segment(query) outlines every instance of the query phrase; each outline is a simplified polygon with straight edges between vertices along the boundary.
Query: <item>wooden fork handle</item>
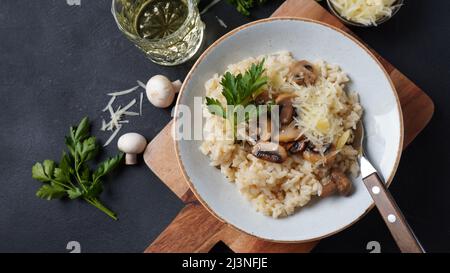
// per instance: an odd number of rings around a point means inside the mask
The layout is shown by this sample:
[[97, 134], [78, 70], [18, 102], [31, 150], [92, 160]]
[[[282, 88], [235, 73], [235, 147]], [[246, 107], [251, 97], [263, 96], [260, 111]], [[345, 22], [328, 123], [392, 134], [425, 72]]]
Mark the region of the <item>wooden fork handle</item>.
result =
[[399, 208], [377, 173], [374, 173], [363, 179], [363, 181], [372, 197], [379, 211], [401, 251], [401, 252], [412, 253], [423, 253], [425, 252]]

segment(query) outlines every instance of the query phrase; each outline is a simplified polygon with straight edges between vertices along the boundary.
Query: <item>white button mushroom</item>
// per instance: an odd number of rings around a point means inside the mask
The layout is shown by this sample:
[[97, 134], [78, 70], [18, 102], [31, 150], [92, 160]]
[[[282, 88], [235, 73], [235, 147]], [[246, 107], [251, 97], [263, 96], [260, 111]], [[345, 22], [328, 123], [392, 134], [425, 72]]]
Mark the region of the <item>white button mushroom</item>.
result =
[[117, 146], [118, 144], [118, 149], [126, 154], [125, 157], [125, 164], [128, 165], [133, 165], [137, 163], [137, 154], [141, 153], [145, 150], [147, 142], [145, 138], [141, 135], [137, 133], [126, 133], [119, 138], [118, 141]]
[[174, 99], [175, 95], [179, 90], [181, 86], [181, 81], [179, 80], [172, 82], [166, 77], [162, 75], [156, 75], [149, 79], [146, 85], [146, 94], [148, 99], [154, 106], [158, 107], [163, 108], [167, 107], [171, 105]]

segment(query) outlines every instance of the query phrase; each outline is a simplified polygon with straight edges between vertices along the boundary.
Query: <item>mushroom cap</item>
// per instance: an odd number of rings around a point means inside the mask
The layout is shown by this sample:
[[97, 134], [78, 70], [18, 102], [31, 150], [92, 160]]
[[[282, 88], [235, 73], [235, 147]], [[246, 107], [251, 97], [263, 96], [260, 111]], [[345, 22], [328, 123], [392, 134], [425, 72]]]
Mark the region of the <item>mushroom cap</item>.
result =
[[333, 170], [331, 174], [331, 181], [336, 184], [337, 189], [340, 194], [343, 195], [349, 195], [352, 189], [352, 184], [348, 177], [342, 172], [337, 170]]
[[305, 150], [307, 145], [307, 141], [303, 140], [296, 140], [296, 141], [288, 143], [285, 148], [291, 154], [299, 153], [304, 151]]
[[126, 133], [119, 138], [117, 144], [119, 150], [125, 153], [134, 154], [139, 154], [141, 153], [145, 150], [147, 142], [145, 138], [141, 135], [137, 133]]
[[276, 143], [270, 142], [258, 142], [257, 144], [253, 146], [252, 153], [255, 157], [268, 161], [276, 163], [281, 163], [286, 160], [287, 156], [287, 152], [286, 151], [283, 147]]
[[290, 73], [294, 76], [294, 80], [297, 84], [302, 85], [309, 85], [314, 84], [317, 78], [316, 71], [315, 73], [314, 67], [311, 63], [305, 60], [301, 60], [294, 63], [290, 66]]
[[175, 89], [171, 81], [166, 77], [162, 75], [156, 75], [149, 79], [146, 85], [146, 94], [149, 101], [154, 105], [158, 107], [164, 108], [170, 106], [173, 101], [175, 94]]
[[300, 128], [296, 127], [295, 123], [290, 123], [290, 125], [282, 127], [280, 132], [278, 134], [274, 136], [274, 140], [285, 143], [295, 141], [302, 137], [302, 132]]
[[289, 124], [293, 120], [294, 112], [295, 111], [293, 107], [292, 98], [296, 97], [296, 95], [292, 93], [282, 93], [277, 97], [275, 103], [281, 106], [280, 115], [280, 120], [281, 124], [285, 125]]

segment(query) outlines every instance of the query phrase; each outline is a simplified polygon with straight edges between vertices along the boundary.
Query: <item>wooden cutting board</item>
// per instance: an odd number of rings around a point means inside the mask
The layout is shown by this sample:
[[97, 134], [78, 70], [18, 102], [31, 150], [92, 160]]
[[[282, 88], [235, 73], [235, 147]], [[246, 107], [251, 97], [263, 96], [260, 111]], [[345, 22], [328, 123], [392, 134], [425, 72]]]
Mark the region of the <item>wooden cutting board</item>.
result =
[[[200, 204], [188, 187], [178, 166], [174, 147], [171, 136], [171, 129], [172, 121], [149, 143], [144, 153], [144, 160], [149, 167], [186, 205], [165, 230], [147, 248], [144, 252], [208, 252], [214, 245], [220, 241], [224, 242], [229, 248], [236, 252], [309, 252], [318, 242], [298, 243], [277, 243], [265, 241], [238, 231], [214, 217]], [[372, 50], [389, 74], [397, 90], [401, 104], [404, 121], [404, 148], [415, 138], [431, 119], [434, 109], [433, 101], [418, 87], [393, 66]], [[276, 10], [272, 16], [290, 16], [303, 17], [318, 20], [335, 26], [351, 34], [349, 30], [335, 17], [313, 0], [287, 0]], [[174, 164], [166, 164], [170, 161]]]

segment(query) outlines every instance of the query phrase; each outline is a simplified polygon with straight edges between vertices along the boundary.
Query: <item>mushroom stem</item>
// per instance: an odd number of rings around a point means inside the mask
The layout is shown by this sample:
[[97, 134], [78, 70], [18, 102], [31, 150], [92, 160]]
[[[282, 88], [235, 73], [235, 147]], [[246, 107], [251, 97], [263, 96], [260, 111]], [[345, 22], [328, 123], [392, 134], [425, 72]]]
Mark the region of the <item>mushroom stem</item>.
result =
[[135, 154], [131, 154], [127, 153], [125, 156], [125, 164], [128, 165], [133, 165], [137, 164], [137, 155]]
[[142, 153], [145, 149], [147, 142], [145, 138], [141, 135], [137, 133], [128, 133], [121, 136], [118, 141], [118, 149], [123, 152], [125, 153], [125, 164], [128, 165], [132, 165], [137, 163], [137, 154], [138, 154]]
[[178, 93], [182, 85], [182, 82], [179, 80], [175, 80], [177, 81], [173, 81], [172, 84], [175, 93]]

